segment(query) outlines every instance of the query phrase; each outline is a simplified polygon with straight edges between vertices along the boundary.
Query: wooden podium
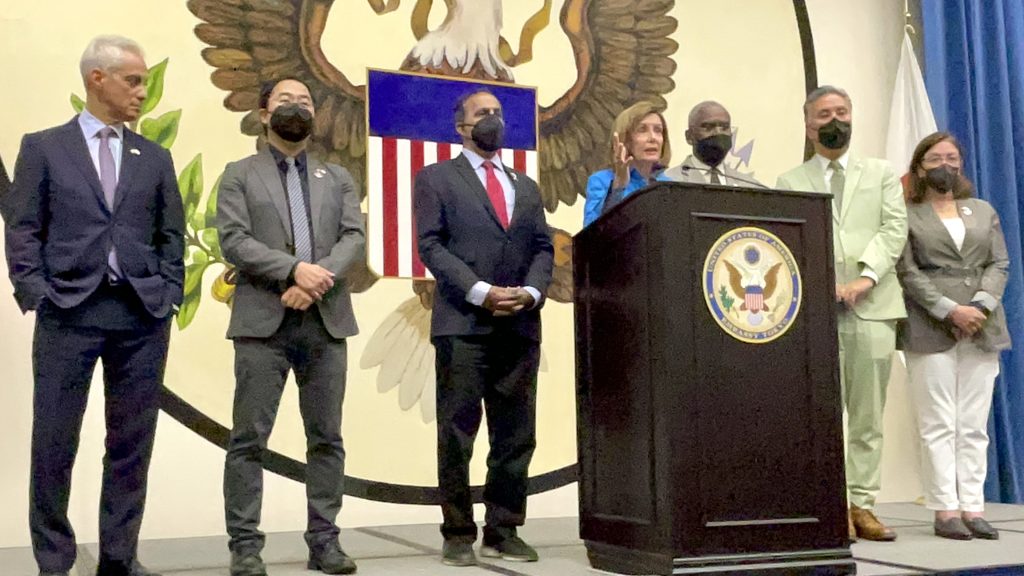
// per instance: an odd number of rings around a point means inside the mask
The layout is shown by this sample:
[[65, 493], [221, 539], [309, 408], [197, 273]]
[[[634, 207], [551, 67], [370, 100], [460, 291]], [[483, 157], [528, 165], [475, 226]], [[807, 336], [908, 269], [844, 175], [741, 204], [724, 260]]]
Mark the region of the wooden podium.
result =
[[[848, 541], [830, 203], [829, 195], [661, 182], [631, 196], [575, 237], [574, 256], [580, 482], [580, 530], [593, 568], [629, 574], [855, 574]], [[790, 292], [779, 295], [788, 264], [773, 274], [767, 267], [780, 257], [768, 254], [775, 245], [788, 250], [796, 269]], [[771, 318], [789, 323], [768, 336], [725, 325], [734, 320], [768, 326]], [[714, 265], [729, 274], [712, 276]]]

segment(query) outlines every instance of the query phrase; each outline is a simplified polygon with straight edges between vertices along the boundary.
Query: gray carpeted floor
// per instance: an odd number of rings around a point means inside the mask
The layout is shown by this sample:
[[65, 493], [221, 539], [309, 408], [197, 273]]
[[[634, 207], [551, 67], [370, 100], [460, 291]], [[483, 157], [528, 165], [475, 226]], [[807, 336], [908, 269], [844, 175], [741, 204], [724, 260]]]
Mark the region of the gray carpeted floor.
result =
[[[341, 539], [344, 549], [358, 561], [358, 573], [365, 576], [416, 575], [494, 576], [571, 576], [596, 574], [588, 565], [575, 518], [533, 519], [519, 533], [537, 548], [541, 556], [541, 562], [531, 564], [491, 561], [469, 568], [448, 568], [439, 562], [441, 540], [437, 527], [432, 525], [389, 526], [344, 530]], [[1015, 572], [994, 567], [1019, 566], [1024, 575], [1024, 506], [988, 504], [986, 516], [1001, 532], [1001, 540], [956, 542], [935, 537], [932, 533], [930, 512], [917, 504], [881, 504], [876, 512], [889, 525], [897, 530], [899, 538], [895, 543], [860, 542], [852, 546], [859, 574], [864, 576], [962, 571], [966, 573], [984, 573], [988, 567], [992, 574], [1007, 575]], [[226, 576], [229, 559], [225, 537], [146, 541], [140, 545], [140, 557], [147, 566], [168, 576]], [[305, 544], [300, 533], [270, 534], [263, 556], [271, 576], [309, 576], [317, 573], [305, 570]], [[5, 576], [35, 576], [37, 572], [30, 550], [26, 548], [0, 549], [0, 572]], [[81, 545], [75, 576], [94, 576], [96, 550], [95, 544]]]

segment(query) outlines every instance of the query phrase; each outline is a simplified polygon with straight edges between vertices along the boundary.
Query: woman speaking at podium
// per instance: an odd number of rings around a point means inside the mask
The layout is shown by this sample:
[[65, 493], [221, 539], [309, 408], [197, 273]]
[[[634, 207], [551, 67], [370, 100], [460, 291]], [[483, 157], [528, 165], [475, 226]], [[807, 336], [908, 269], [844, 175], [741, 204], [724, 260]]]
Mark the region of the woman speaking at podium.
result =
[[588, 178], [584, 214], [584, 226], [589, 225], [605, 212], [631, 194], [656, 181], [668, 181], [661, 173], [669, 164], [671, 156], [670, 145], [662, 108], [650, 102], [642, 101], [622, 111], [615, 119], [609, 147], [611, 167], [594, 173]]

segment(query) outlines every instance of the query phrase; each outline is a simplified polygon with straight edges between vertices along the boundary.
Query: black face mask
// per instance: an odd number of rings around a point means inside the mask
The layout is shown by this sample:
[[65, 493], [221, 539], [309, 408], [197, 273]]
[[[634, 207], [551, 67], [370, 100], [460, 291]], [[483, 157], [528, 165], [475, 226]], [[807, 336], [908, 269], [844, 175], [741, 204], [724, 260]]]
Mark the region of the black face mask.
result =
[[724, 160], [732, 146], [732, 138], [731, 134], [717, 134], [697, 141], [694, 146], [694, 153], [698, 159], [708, 166], [716, 167]]
[[489, 153], [499, 150], [503, 146], [504, 134], [504, 122], [500, 116], [493, 114], [489, 114], [477, 122], [472, 128], [471, 137], [474, 143], [482, 150]]
[[837, 118], [833, 118], [830, 122], [822, 126], [818, 130], [819, 143], [826, 148], [833, 150], [838, 150], [843, 148], [849, 144], [852, 132], [852, 127], [850, 122], [841, 121]]
[[312, 130], [313, 122], [313, 116], [310, 111], [296, 104], [283, 104], [275, 109], [270, 119], [270, 128], [285, 141], [292, 142], [300, 142], [309, 136]]
[[954, 169], [946, 165], [942, 165], [926, 171], [925, 179], [927, 186], [937, 191], [945, 193], [953, 190], [958, 179], [958, 172]]

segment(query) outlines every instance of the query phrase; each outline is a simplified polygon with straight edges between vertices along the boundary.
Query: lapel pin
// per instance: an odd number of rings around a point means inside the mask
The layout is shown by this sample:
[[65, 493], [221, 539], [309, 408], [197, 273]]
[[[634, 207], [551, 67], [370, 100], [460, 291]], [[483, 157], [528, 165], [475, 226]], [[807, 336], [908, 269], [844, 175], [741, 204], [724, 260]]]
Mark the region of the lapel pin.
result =
[[139, 156], [141, 155], [141, 152], [136, 148], [133, 148], [129, 149], [129, 152], [134, 155]]
[[323, 178], [327, 171], [321, 168], [316, 168], [313, 173], [315, 178]]
[[969, 216], [973, 213], [971, 209], [967, 206], [961, 206], [961, 211], [964, 215]]

